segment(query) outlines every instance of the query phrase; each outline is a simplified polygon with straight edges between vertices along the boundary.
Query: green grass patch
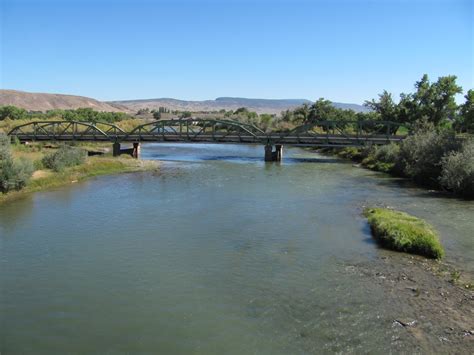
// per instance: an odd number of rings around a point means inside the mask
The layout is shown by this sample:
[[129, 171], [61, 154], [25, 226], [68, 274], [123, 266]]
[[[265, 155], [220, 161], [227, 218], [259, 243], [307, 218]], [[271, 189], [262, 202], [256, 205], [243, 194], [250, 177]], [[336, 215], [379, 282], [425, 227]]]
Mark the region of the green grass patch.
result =
[[433, 227], [426, 222], [416, 217], [410, 215], [406, 213], [385, 208], [366, 208], [363, 213], [368, 219], [374, 238], [383, 246], [390, 249], [409, 253], [421, 255], [431, 258], [439, 259], [444, 256], [444, 250], [439, 241], [439, 237]]

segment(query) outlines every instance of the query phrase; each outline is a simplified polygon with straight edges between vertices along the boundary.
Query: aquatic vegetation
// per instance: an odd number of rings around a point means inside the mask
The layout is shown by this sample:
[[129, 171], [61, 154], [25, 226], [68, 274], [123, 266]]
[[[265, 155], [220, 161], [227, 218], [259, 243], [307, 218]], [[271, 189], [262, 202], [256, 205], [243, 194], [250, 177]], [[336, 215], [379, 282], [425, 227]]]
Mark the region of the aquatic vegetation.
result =
[[422, 255], [431, 258], [439, 259], [444, 256], [444, 250], [439, 240], [438, 234], [431, 225], [420, 219], [403, 212], [393, 210], [385, 208], [366, 208], [363, 213], [368, 219], [374, 238], [383, 246], [393, 250]]

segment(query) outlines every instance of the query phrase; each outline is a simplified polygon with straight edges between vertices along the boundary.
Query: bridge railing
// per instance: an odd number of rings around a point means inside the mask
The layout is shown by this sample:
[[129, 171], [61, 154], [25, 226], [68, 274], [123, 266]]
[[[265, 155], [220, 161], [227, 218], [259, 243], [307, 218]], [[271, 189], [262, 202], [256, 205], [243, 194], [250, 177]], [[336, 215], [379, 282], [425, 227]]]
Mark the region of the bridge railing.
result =
[[265, 134], [262, 130], [254, 126], [234, 121], [203, 119], [177, 119], [173, 120], [161, 120], [148, 123], [138, 126], [123, 137], [123, 140], [129, 140], [144, 141], [148, 140], [161, 141], [171, 140], [176, 141], [213, 141], [217, 142], [221, 141], [252, 142], [259, 142]]
[[24, 139], [31, 140], [96, 140], [115, 141], [126, 133], [118, 126], [105, 122], [95, 123], [75, 121], [34, 121], [14, 127], [7, 135], [20, 137]]
[[360, 145], [367, 144], [382, 144], [403, 139], [406, 136], [397, 134], [401, 126], [399, 123], [388, 121], [353, 121], [335, 120], [331, 121], [323, 120], [307, 123], [285, 132], [271, 133], [270, 138], [272, 141], [284, 143], [305, 144], [356, 144]]

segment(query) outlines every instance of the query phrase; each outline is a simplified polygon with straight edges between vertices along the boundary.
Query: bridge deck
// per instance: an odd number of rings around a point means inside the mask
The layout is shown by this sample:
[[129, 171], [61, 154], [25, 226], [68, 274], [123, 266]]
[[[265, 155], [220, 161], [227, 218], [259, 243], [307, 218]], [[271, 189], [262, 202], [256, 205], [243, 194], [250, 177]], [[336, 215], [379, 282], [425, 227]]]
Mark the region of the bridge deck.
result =
[[[212, 143], [245, 144], [266, 144], [264, 143], [276, 144], [306, 146], [349, 145], [357, 146], [367, 144], [373, 144], [377, 145], [404, 140], [404, 136], [388, 136], [382, 135], [378, 136], [338, 135], [328, 135], [324, 134], [311, 136], [290, 136], [268, 135], [263, 136], [223, 135], [202, 134], [196, 136], [176, 135], [168, 134], [164, 135], [148, 134], [134, 134], [132, 135], [114, 135], [114, 140], [121, 142], [156, 142], [161, 143], [172, 142], [195, 143]], [[22, 142], [29, 141], [97, 141], [105, 142], [110, 141], [110, 137], [94, 134], [74, 135], [66, 134], [58, 135], [21, 133], [15, 136]]]

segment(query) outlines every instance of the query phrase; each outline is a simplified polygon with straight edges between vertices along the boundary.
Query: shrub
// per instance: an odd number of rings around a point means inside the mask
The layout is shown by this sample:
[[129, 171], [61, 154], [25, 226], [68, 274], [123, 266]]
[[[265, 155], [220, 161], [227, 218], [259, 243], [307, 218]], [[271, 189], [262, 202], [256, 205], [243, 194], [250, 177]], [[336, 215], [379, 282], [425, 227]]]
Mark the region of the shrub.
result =
[[85, 160], [86, 155], [86, 151], [82, 149], [68, 146], [64, 145], [59, 148], [56, 152], [49, 154], [44, 157], [42, 161], [44, 167], [51, 169], [55, 171], [59, 172], [63, 170], [67, 167], [69, 167], [82, 164]]
[[345, 147], [338, 151], [337, 150], [337, 155], [343, 158], [350, 159], [356, 161], [361, 161], [367, 157], [369, 153], [370, 149], [371, 148], [361, 147]]
[[403, 171], [407, 176], [411, 177], [416, 181], [423, 184], [435, 186], [439, 185], [439, 177], [442, 171], [441, 161], [444, 156], [459, 149], [460, 144], [455, 138], [454, 134], [450, 131], [446, 131], [438, 133], [434, 130], [419, 131], [408, 137], [401, 143], [400, 150], [400, 163], [403, 167]]
[[471, 198], [474, 197], [474, 140], [469, 140], [464, 143], [460, 151], [452, 152], [447, 155], [443, 158], [441, 163], [442, 167], [442, 172], [439, 179], [442, 186], [462, 196]]
[[439, 241], [439, 237], [433, 227], [426, 222], [420, 219], [403, 212], [382, 208], [366, 208], [364, 214], [368, 219], [374, 238], [383, 246], [393, 250], [417, 254], [438, 259], [444, 257], [444, 250]]
[[2, 193], [6, 193], [12, 190], [21, 190], [28, 182], [34, 170], [32, 162], [24, 158], [17, 160], [13, 160], [10, 149], [9, 137], [0, 134], [0, 190]]
[[0, 162], [1, 162], [9, 157], [11, 157], [10, 147], [10, 143], [9, 138], [8, 136], [2, 133], [0, 133]]
[[400, 164], [400, 145], [393, 143], [388, 145], [376, 146], [371, 149], [368, 155], [363, 161], [363, 165], [371, 169], [384, 172], [388, 172], [399, 173], [403, 170]]

